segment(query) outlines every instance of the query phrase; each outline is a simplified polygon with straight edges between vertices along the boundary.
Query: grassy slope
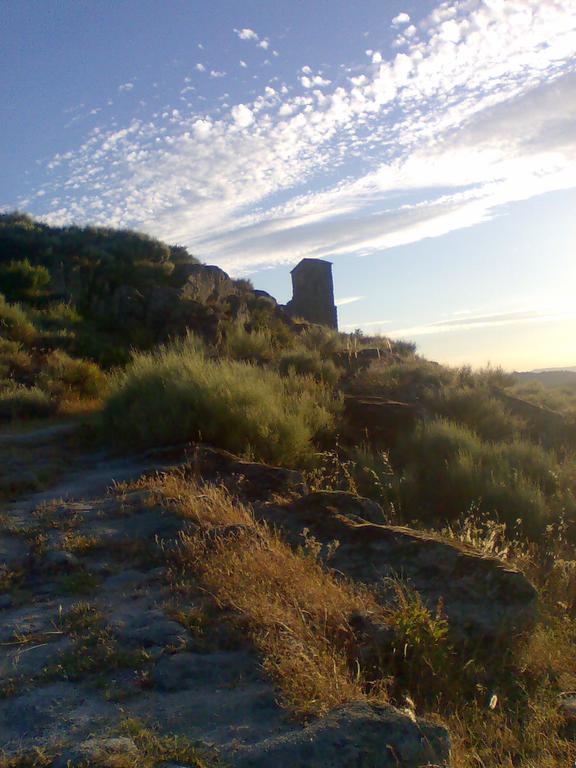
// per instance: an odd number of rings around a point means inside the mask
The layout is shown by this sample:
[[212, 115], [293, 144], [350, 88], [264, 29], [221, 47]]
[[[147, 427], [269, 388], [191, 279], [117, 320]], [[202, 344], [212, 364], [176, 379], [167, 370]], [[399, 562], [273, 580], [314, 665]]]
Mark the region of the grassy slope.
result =
[[[311, 465], [310, 482], [318, 487], [354, 489], [378, 499], [391, 520], [443, 530], [521, 565], [538, 585], [543, 597], [542, 623], [534, 635], [501, 659], [494, 669], [477, 658], [460, 660], [457, 674], [445, 675], [452, 651], [445, 646], [441, 629], [414, 598], [399, 592], [395, 626], [406, 642], [427, 649], [396, 669], [400, 685], [421, 711], [440, 713], [450, 726], [456, 742], [455, 766], [466, 768], [479, 765], [531, 768], [567, 764], [576, 758], [569, 731], [554, 700], [559, 690], [576, 687], [575, 653], [576, 628], [574, 526], [576, 515], [573, 447], [566, 444], [544, 451], [519, 419], [492, 395], [494, 385], [570, 415], [574, 395], [516, 383], [497, 370], [450, 369], [421, 360], [408, 348], [392, 348], [387, 340], [368, 340], [313, 328], [300, 335], [272, 333], [264, 322], [250, 332], [237, 327], [215, 348], [205, 349], [192, 338], [133, 356], [132, 363], [109, 378], [95, 365], [66, 352], [79, 321], [74, 308], [56, 304], [41, 308], [33, 302], [19, 306], [0, 301], [0, 414], [36, 417], [105, 400], [104, 423], [114, 441], [119, 433], [128, 445], [153, 445], [201, 438], [249, 456], [290, 465]], [[207, 557], [198, 542], [187, 542], [185, 556], [196, 574], [224, 605], [229, 605], [246, 617], [250, 634], [293, 709], [300, 712], [324, 711], [339, 700], [385, 695], [386, 669], [370, 682], [350, 674], [345, 650], [346, 618], [353, 606], [375, 611], [370, 595], [334, 582], [308, 552], [295, 557], [272, 532], [256, 530], [248, 511], [226, 498], [195, 508], [195, 488], [156, 489], [157, 493], [178, 491], [183, 513], [199, 517], [218, 513], [208, 524], [243, 523], [250, 527], [249, 545], [220, 543]], [[342, 416], [338, 402], [343, 391], [417, 403], [424, 416], [412, 433], [400, 434], [386, 446], [337, 445]], [[386, 353], [364, 373], [349, 374], [337, 354], [377, 343]], [[333, 618], [322, 624], [314, 619], [320, 610]], [[267, 541], [267, 549], [254, 548], [254, 536]], [[430, 679], [434, 679], [424, 691], [413, 681]], [[498, 698], [494, 710], [485, 705], [493, 694]], [[276, 583], [276, 590], [261, 590], [265, 583]], [[279, 572], [268, 570], [276, 563], [283, 564]]]

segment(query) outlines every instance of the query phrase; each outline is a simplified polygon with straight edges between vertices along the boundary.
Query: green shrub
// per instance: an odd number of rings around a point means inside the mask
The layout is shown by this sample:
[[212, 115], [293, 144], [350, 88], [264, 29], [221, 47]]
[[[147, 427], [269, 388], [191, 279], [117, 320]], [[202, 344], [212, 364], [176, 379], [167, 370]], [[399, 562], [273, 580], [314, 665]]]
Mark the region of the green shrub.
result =
[[6, 420], [39, 418], [51, 415], [56, 411], [56, 404], [47, 394], [37, 387], [28, 387], [17, 384], [13, 384], [0, 390], [0, 419]]
[[396, 695], [409, 691], [410, 695], [422, 700], [434, 701], [435, 697], [447, 688], [456, 671], [454, 650], [448, 640], [448, 620], [443, 616], [441, 603], [433, 613], [424, 603], [420, 595], [413, 589], [397, 580], [387, 579], [382, 586], [386, 593], [385, 600], [389, 606], [386, 617], [391, 636], [387, 647], [381, 648], [380, 670], [393, 678]]
[[6, 338], [16, 341], [26, 343], [30, 343], [36, 338], [38, 334], [37, 330], [29, 318], [25, 310], [18, 304], [12, 304], [7, 302], [4, 296], [0, 293], [0, 333]]
[[227, 333], [222, 346], [225, 354], [235, 360], [256, 362], [262, 363], [271, 361], [275, 354], [272, 335], [269, 329], [265, 328], [249, 332], [238, 326], [232, 326]]
[[19, 342], [9, 340], [0, 338], [0, 379], [5, 378], [13, 378], [18, 379], [22, 377], [30, 378], [33, 374], [34, 366], [33, 360], [31, 356], [22, 346]]
[[519, 436], [526, 427], [525, 422], [508, 411], [503, 403], [490, 395], [485, 387], [463, 386], [453, 384], [444, 387], [436, 394], [428, 397], [425, 401], [427, 406], [435, 415], [460, 423], [473, 430], [484, 440], [492, 441], [509, 440]]
[[189, 337], [159, 348], [155, 352], [135, 354], [126, 371], [118, 375], [104, 410], [105, 429], [112, 438], [129, 445], [149, 446], [201, 439], [237, 453], [251, 452], [260, 459], [293, 465], [308, 460], [312, 454], [314, 437], [331, 428], [337, 402], [326, 388], [309, 378], [291, 376], [284, 378], [274, 371], [238, 361], [207, 359], [197, 339]]
[[463, 426], [447, 421], [439, 420], [420, 424], [413, 435], [405, 440], [402, 451], [406, 477], [402, 486], [403, 512], [428, 519], [451, 520], [462, 516], [474, 505], [481, 512], [493, 513], [511, 529], [519, 522], [528, 536], [537, 538], [562, 508], [572, 516], [575, 511], [573, 502], [560, 483], [557, 464], [554, 455], [535, 445], [517, 440], [510, 443], [484, 443], [475, 433]]
[[343, 337], [336, 331], [324, 326], [316, 325], [310, 325], [303, 330], [299, 336], [299, 343], [307, 349], [318, 353], [324, 358], [328, 358], [345, 349], [345, 342]]
[[285, 351], [280, 355], [278, 363], [278, 369], [282, 375], [287, 375], [290, 371], [298, 375], [311, 376], [320, 381], [333, 385], [337, 382], [339, 375], [337, 368], [331, 360], [325, 360], [321, 359], [320, 354], [311, 350], [303, 349], [297, 349], [293, 351]]
[[60, 400], [71, 398], [97, 398], [102, 396], [106, 386], [106, 377], [96, 364], [85, 360], [72, 358], [66, 353], [60, 350], [56, 350], [47, 355], [38, 379], [39, 386], [46, 392]]
[[50, 282], [50, 272], [43, 266], [33, 266], [27, 258], [22, 260], [12, 260], [6, 263], [0, 263], [0, 290], [10, 302], [29, 299], [44, 289]]
[[397, 363], [390, 364], [384, 360], [374, 361], [368, 369], [358, 375], [350, 385], [350, 391], [365, 395], [380, 396], [398, 400], [419, 400], [425, 392], [439, 393], [443, 386], [451, 383], [454, 379], [454, 374], [453, 370], [416, 357]]
[[65, 330], [77, 325], [83, 320], [74, 306], [68, 303], [60, 302], [51, 304], [47, 308], [34, 310], [30, 313], [34, 320], [40, 328], [48, 330]]

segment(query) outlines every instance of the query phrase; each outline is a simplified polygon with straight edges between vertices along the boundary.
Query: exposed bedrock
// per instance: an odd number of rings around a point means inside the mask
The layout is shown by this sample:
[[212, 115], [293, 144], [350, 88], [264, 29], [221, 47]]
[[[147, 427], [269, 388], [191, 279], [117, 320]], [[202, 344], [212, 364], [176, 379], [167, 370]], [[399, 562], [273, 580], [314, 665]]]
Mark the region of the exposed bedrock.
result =
[[531, 628], [537, 620], [537, 591], [523, 574], [497, 558], [486, 556], [468, 546], [402, 527], [378, 524], [378, 506], [375, 502], [339, 492], [323, 492], [306, 495], [287, 505], [261, 505], [256, 509], [260, 517], [282, 528], [291, 543], [302, 543], [302, 532], [305, 528], [323, 545], [336, 540], [340, 543], [330, 561], [330, 566], [350, 578], [374, 586], [387, 577], [400, 577], [415, 588], [431, 610], [435, 610], [440, 600], [448, 620], [452, 639], [458, 642], [484, 643], [506, 640]]

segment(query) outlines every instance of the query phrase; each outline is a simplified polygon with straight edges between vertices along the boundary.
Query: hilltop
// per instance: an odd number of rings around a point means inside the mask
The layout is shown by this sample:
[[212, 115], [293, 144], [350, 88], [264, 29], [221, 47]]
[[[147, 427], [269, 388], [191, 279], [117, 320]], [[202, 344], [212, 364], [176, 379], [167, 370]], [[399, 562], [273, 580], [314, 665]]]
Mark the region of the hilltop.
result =
[[496, 369], [451, 368], [423, 359], [410, 344], [337, 331], [294, 318], [270, 296], [177, 248], [137, 233], [95, 228], [52, 228], [17, 213], [0, 216], [0, 589], [0, 768], [232, 766], [236, 768], [393, 768], [568, 765], [576, 759], [572, 698], [560, 695], [576, 688], [576, 500], [575, 495], [576, 393], [542, 387]]

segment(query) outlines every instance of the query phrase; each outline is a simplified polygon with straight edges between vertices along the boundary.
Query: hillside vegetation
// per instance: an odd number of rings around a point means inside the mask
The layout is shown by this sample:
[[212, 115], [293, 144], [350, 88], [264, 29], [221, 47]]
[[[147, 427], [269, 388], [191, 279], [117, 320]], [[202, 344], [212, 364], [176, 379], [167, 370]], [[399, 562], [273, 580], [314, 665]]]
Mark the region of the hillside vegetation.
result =
[[[370, 521], [408, 527], [496, 557], [527, 574], [540, 592], [540, 621], [534, 630], [498, 650], [455, 643], [441, 605], [431, 611], [411, 585], [399, 579], [377, 587], [360, 586], [330, 567], [331, 553], [310, 534], [296, 548], [232, 491], [179, 473], [144, 479], [136, 488], [151, 494], [156, 503], [199, 527], [201, 534], [181, 535], [179, 555], [168, 554], [176, 594], [199, 583], [218, 609], [233, 612], [293, 714], [309, 717], [325, 713], [344, 701], [389, 702], [447, 723], [453, 738], [455, 768], [550, 768], [576, 760], [573, 726], [558, 712], [557, 694], [576, 686], [576, 420], [576, 390], [520, 380], [498, 369], [449, 368], [421, 358], [412, 344], [354, 334], [341, 334], [290, 317], [272, 298], [214, 268], [201, 265], [184, 250], [136, 233], [94, 228], [52, 228], [19, 214], [0, 215], [0, 421], [12, 426], [24, 420], [91, 412], [91, 440], [119, 454], [205, 444], [234, 453], [246, 462], [263, 462], [297, 470], [308, 492], [343, 491], [379, 502], [382, 519]], [[360, 614], [387, 627], [383, 646], [375, 649], [357, 627]], [[381, 591], [392, 597], [387, 608], [382, 608]], [[231, 541], [222, 531], [232, 528]]]

